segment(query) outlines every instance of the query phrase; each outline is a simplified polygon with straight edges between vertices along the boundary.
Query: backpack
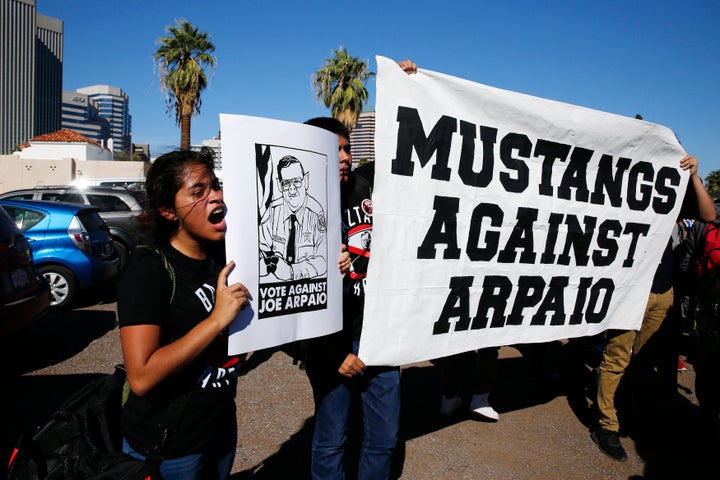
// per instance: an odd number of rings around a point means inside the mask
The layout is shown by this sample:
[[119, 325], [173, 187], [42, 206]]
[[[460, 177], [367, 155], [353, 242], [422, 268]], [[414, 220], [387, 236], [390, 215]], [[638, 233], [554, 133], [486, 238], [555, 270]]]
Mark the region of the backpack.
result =
[[125, 368], [118, 364], [113, 374], [104, 376], [88, 384], [69, 397], [46, 422], [34, 431], [21, 436], [10, 458], [7, 480], [103, 479], [150, 480], [161, 478], [158, 472], [159, 462], [153, 463], [137, 459], [122, 451], [122, 436], [120, 426], [123, 390], [126, 378]]
[[696, 263], [696, 271], [698, 278], [701, 283], [706, 281], [709, 276], [715, 274], [720, 266], [720, 226], [713, 224], [708, 224], [702, 234], [703, 244], [702, 254], [698, 256]]
[[[116, 365], [114, 373], [95, 380], [82, 388], [68, 398], [45, 423], [34, 431], [21, 437], [11, 455], [7, 480], [76, 480], [161, 480], [159, 469], [162, 459], [162, 450], [169, 433], [175, 429], [187, 404], [187, 397], [171, 402], [165, 421], [159, 427], [159, 442], [143, 461], [122, 451], [121, 412], [130, 392], [124, 365]], [[169, 276], [172, 286], [170, 303], [174, 297], [176, 286], [175, 271], [170, 261], [159, 247], [154, 249]]]
[[695, 320], [694, 331], [703, 344], [703, 348], [715, 351], [720, 351], [720, 226], [713, 224], [708, 224], [701, 236], [703, 241], [701, 245], [701, 253], [697, 256], [696, 265], [696, 293]]

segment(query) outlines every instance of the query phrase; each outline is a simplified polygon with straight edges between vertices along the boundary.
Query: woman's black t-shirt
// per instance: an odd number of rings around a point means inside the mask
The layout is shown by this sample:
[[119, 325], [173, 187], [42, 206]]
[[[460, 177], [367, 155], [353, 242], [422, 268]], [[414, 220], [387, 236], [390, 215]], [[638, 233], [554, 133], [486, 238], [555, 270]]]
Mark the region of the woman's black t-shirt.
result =
[[[217, 434], [235, 427], [236, 417], [234, 398], [236, 390], [238, 358], [227, 356], [227, 335], [220, 335], [202, 355], [182, 371], [170, 377], [141, 397], [131, 393], [123, 411], [122, 422], [123, 434], [133, 448], [140, 453], [149, 453], [159, 440], [161, 431], [158, 426], [166, 422], [168, 408], [173, 400], [187, 397], [177, 429], [170, 433], [162, 452], [165, 458], [173, 458], [199, 452]], [[120, 327], [149, 324], [162, 326], [162, 344], [168, 344], [182, 337], [201, 321], [208, 317], [214, 306], [217, 278], [220, 268], [211, 260], [196, 260], [185, 256], [171, 247], [163, 247], [163, 251], [169, 267], [164, 266], [160, 253], [147, 248], [140, 248], [134, 254], [118, 285], [118, 314]]]

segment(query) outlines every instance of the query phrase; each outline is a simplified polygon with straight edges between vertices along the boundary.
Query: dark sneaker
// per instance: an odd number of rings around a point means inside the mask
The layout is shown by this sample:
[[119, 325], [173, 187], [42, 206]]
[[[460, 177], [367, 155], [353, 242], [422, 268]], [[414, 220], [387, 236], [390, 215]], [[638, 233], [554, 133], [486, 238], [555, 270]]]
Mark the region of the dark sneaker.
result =
[[620, 462], [627, 462], [627, 454], [620, 441], [618, 432], [610, 431], [603, 428], [597, 428], [591, 435], [592, 440], [596, 443], [601, 451], [609, 457]]

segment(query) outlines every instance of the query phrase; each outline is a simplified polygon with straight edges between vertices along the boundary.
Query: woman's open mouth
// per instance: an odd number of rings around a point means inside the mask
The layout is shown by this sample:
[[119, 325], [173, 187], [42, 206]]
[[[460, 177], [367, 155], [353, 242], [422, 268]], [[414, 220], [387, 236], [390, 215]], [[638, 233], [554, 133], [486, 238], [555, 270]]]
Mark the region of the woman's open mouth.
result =
[[224, 206], [220, 206], [212, 211], [208, 219], [210, 223], [217, 226], [219, 224], [224, 223], [225, 211]]

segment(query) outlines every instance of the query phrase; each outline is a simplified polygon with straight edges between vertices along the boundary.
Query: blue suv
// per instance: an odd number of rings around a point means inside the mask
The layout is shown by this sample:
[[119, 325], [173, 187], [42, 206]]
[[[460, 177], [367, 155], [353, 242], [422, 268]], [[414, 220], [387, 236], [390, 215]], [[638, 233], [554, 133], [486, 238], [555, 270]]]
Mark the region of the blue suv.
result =
[[96, 207], [68, 203], [22, 200], [0, 200], [0, 205], [11, 217], [30, 243], [36, 267], [44, 275], [51, 287], [51, 307], [68, 307], [73, 303], [79, 290], [104, 284], [115, 279], [120, 271], [120, 259], [114, 247], [107, 224], [99, 215]]

